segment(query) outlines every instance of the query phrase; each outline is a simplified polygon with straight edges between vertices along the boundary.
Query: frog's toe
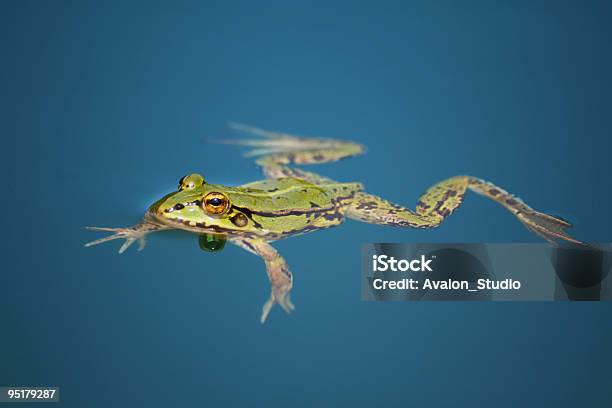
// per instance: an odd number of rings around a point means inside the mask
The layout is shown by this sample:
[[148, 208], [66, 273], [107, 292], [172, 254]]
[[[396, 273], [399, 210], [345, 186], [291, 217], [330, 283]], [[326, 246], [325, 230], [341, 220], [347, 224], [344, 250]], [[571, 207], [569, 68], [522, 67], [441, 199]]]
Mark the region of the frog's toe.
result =
[[96, 227], [85, 227], [89, 230], [115, 232], [114, 234], [87, 243], [83, 246], [89, 247], [113, 240], [120, 239], [125, 239], [125, 241], [120, 248], [118, 252], [121, 254], [127, 250], [135, 241], [139, 241], [139, 251], [145, 247], [146, 242], [143, 235], [129, 228], [118, 228]]
[[282, 307], [285, 312], [290, 313], [294, 311], [295, 307], [291, 301], [290, 299], [290, 295], [287, 293], [276, 302]]
[[120, 248], [118, 252], [120, 254], [121, 254], [127, 250], [136, 240], [133, 238], [127, 238]]
[[86, 229], [96, 231], [102, 231], [115, 232], [115, 234], [92, 241], [85, 244], [84, 247], [88, 247], [96, 245], [113, 240], [123, 238], [125, 236], [121, 233], [119, 228], [94, 227], [85, 227]]
[[265, 323], [271, 310], [275, 303], [278, 303], [287, 313], [291, 313], [295, 308], [290, 300], [288, 292], [278, 298], [278, 299], [273, 295], [267, 300], [263, 306], [260, 321], [262, 324]]
[[141, 251], [145, 248], [146, 244], [146, 240], [144, 236], [138, 237], [139, 236], [135, 236], [133, 237], [127, 237], [125, 241], [119, 250], [119, 254], [121, 254], [127, 250], [133, 243], [137, 241], [138, 242], [138, 246], [137, 251]]
[[260, 321], [262, 324], [265, 323], [272, 308], [275, 302], [273, 298], [274, 297], [270, 297], [264, 304], [262, 308], [262, 315], [261, 313]]
[[564, 230], [572, 226], [570, 223], [560, 218], [555, 217], [535, 211], [531, 212], [524, 212], [517, 215], [520, 221], [530, 230], [550, 242], [554, 243], [559, 240], [567, 241], [575, 244], [584, 245], [584, 243], [573, 238]]

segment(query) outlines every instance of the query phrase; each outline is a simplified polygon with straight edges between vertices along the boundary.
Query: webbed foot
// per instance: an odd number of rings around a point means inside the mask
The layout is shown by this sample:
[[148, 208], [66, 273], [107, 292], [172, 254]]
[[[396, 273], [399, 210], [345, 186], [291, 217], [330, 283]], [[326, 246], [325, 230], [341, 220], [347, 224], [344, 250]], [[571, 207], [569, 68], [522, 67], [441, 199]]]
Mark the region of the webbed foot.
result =
[[259, 138], [247, 139], [231, 139], [217, 140], [213, 142], [249, 146], [253, 148], [245, 154], [246, 157], [263, 156], [268, 156], [268, 160], [259, 162], [260, 166], [272, 163], [279, 164], [295, 163], [300, 164], [313, 164], [331, 162], [363, 153], [365, 149], [362, 145], [349, 141], [316, 137], [303, 137], [277, 132], [273, 132], [242, 124], [230, 123], [230, 128], [253, 135]]
[[109, 241], [119, 239], [125, 239], [125, 241], [120, 248], [118, 252], [121, 254], [131, 246], [134, 242], [138, 241], [139, 245], [138, 252], [145, 248], [146, 242], [145, 236], [148, 231], [140, 231], [130, 228], [117, 228], [95, 227], [86, 227], [88, 230], [116, 232], [114, 234], [85, 244], [84, 246], [88, 247], [100, 244]]
[[556, 243], [557, 240], [561, 239], [579, 245], [585, 245], [584, 243], [569, 236], [565, 229], [572, 226], [570, 223], [560, 218], [555, 217], [535, 211], [528, 212], [520, 212], [516, 215], [522, 223], [531, 231], [535, 233], [551, 243]]
[[278, 303], [283, 309], [286, 313], [291, 313], [295, 308], [290, 300], [290, 296], [288, 292], [283, 293], [278, 296], [271, 294], [270, 298], [264, 303], [262, 310], [262, 314], [260, 320], [261, 324], [265, 323], [270, 312], [275, 303]]
[[289, 295], [293, 285], [293, 277], [286, 262], [274, 248], [267, 242], [261, 239], [242, 237], [229, 238], [235, 244], [250, 252], [259, 256], [264, 260], [268, 276], [271, 286], [271, 294], [269, 298], [263, 306], [260, 322], [264, 324], [273, 306], [277, 303], [282, 307], [285, 312], [290, 313], [294, 310], [294, 306], [290, 300]]
[[109, 241], [119, 239], [125, 239], [125, 241], [118, 251], [120, 254], [124, 252], [135, 242], [138, 241], [139, 245], [138, 250], [141, 251], [146, 246], [146, 235], [152, 232], [162, 230], [169, 229], [169, 227], [158, 224], [146, 217], [141, 223], [125, 228], [88, 227], [85, 228], [89, 230], [114, 232], [114, 234], [85, 244], [85, 247], [89, 247]]

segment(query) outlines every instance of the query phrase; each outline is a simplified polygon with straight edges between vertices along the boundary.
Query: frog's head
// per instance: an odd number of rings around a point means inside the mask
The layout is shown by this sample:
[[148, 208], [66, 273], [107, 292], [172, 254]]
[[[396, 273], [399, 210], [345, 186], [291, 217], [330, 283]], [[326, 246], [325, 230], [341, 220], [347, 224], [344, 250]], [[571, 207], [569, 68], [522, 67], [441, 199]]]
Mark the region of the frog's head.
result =
[[231, 204], [229, 188], [221, 185], [208, 184], [200, 174], [192, 174], [182, 178], [179, 182], [178, 191], [168, 194], [152, 206], [150, 210], [155, 216], [172, 224], [179, 224], [184, 228], [195, 228], [203, 232], [221, 232], [248, 231], [254, 227], [245, 214]]

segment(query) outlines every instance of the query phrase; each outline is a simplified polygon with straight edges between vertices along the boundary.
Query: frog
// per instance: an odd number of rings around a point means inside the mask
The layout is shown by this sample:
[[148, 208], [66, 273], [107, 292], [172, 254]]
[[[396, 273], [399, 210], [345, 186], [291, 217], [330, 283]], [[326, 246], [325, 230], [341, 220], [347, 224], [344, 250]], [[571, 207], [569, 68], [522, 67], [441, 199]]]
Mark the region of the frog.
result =
[[236, 186], [211, 183], [198, 173], [188, 174], [179, 180], [177, 189], [165, 195], [150, 206], [139, 223], [124, 228], [85, 227], [90, 230], [110, 232], [107, 236], [85, 244], [89, 247], [113, 240], [124, 239], [118, 253], [124, 253], [133, 243], [138, 242], [138, 250], [142, 250], [150, 233], [166, 230], [181, 230], [200, 235], [201, 243], [216, 249], [229, 242], [261, 258], [264, 263], [271, 289], [260, 315], [261, 324], [266, 321], [273, 306], [277, 303], [287, 314], [295, 310], [290, 295], [293, 285], [293, 275], [285, 259], [271, 244], [276, 241], [341, 225], [347, 219], [367, 223], [395, 227], [427, 229], [439, 227], [463, 202], [468, 190], [493, 200], [512, 213], [527, 229], [551, 243], [566, 242], [584, 246], [565, 231], [572, 225], [562, 218], [534, 210], [521, 199], [492, 183], [473, 176], [457, 175], [434, 184], [423, 193], [412, 210], [367, 192], [361, 182], [342, 182], [296, 167], [302, 165], [329, 163], [364, 154], [364, 145], [352, 141], [327, 138], [298, 136], [282, 132], [270, 131], [242, 124], [230, 124], [231, 129], [248, 134], [249, 138], [223, 139], [215, 142], [246, 146], [252, 149], [244, 155], [255, 159], [255, 163], [262, 169], [265, 179]]

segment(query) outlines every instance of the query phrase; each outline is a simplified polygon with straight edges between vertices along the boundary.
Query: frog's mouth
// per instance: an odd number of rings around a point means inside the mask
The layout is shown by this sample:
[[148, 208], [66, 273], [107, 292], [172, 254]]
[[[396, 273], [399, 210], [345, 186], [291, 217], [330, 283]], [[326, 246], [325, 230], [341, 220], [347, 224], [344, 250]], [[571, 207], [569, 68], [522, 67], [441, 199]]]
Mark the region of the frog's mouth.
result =
[[157, 213], [153, 213], [154, 218], [164, 224], [175, 228], [203, 233], [231, 234], [236, 235], [236, 230], [224, 228], [220, 226], [207, 223], [203, 221], [195, 221], [184, 218], [179, 215], [174, 216], [170, 216], [166, 210], [166, 214], [162, 215]]

